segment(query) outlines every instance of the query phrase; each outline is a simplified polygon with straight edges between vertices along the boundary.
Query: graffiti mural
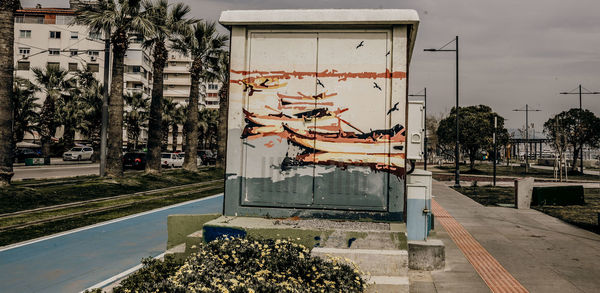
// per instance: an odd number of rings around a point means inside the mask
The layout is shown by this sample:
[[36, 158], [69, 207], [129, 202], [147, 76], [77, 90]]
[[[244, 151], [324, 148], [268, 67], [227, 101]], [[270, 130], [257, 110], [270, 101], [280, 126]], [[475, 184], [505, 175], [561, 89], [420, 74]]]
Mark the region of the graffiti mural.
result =
[[407, 80], [405, 71], [391, 71], [390, 36], [388, 32], [351, 34], [334, 32], [330, 33], [299, 33], [295, 34], [255, 33], [250, 35], [247, 69], [232, 67], [230, 71], [230, 109], [236, 110], [242, 116], [230, 128], [230, 142], [235, 139], [232, 135], [239, 133], [237, 139], [242, 141], [243, 160], [235, 180], [241, 180], [242, 204], [287, 204], [317, 207], [326, 207], [343, 200], [345, 205], [359, 207], [369, 210], [387, 210], [389, 190], [403, 190], [405, 171], [405, 93], [392, 95], [392, 82]]

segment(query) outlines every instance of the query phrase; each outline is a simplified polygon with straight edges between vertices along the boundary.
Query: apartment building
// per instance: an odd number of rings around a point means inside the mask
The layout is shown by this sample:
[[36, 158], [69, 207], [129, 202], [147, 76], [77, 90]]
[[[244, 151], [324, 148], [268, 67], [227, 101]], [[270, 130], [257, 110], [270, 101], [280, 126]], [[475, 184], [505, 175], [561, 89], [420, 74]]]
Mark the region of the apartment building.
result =
[[[17, 10], [15, 14], [15, 40], [14, 44], [15, 60], [15, 76], [27, 79], [35, 82], [35, 77], [31, 68], [44, 68], [48, 66], [56, 66], [71, 73], [80, 70], [89, 69], [99, 81], [103, 82], [104, 74], [104, 33], [91, 31], [85, 26], [73, 24], [77, 7], [86, 3], [94, 3], [87, 1], [70, 0], [70, 8], [44, 8], [39, 5], [34, 8], [25, 8]], [[142, 48], [142, 36], [137, 36], [132, 39], [125, 57], [124, 92], [140, 92], [145, 95], [150, 95], [152, 79], [152, 63], [151, 56], [148, 51]], [[42, 92], [38, 93], [39, 102], [42, 103], [45, 96]], [[29, 140], [36, 140], [40, 138], [35, 135], [25, 137]], [[143, 142], [147, 136], [145, 130], [141, 138]], [[60, 128], [57, 134], [59, 138], [62, 134]], [[124, 139], [127, 137], [125, 132]]]

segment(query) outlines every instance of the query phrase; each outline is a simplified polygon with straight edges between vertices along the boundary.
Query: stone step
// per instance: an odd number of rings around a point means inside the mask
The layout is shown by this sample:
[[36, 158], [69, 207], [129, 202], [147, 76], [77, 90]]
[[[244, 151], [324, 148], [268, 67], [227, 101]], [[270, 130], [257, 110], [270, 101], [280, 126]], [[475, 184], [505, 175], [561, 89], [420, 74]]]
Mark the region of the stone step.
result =
[[409, 278], [405, 276], [371, 276], [368, 281], [369, 285], [366, 291], [368, 293], [406, 293], [410, 292], [409, 287]]
[[381, 276], [404, 277], [408, 276], [408, 252], [405, 250], [387, 250], [365, 249], [359, 249], [316, 247], [312, 249], [311, 255], [326, 258], [329, 256], [351, 259], [363, 272], [372, 276]]

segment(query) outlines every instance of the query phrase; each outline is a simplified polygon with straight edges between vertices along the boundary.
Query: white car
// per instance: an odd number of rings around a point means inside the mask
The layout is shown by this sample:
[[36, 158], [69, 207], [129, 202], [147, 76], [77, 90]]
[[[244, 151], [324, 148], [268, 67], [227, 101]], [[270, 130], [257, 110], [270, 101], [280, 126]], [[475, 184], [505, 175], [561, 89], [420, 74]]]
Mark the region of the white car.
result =
[[[199, 155], [197, 158], [197, 166], [199, 166], [199, 167], [203, 165], [203, 162], [201, 157]], [[183, 159], [185, 158], [185, 152], [182, 152], [180, 153], [177, 154], [182, 158], [180, 159]]]
[[184, 159], [177, 154], [175, 153], [162, 153], [161, 156], [161, 166], [165, 167], [169, 167], [173, 168], [178, 167], [182, 167]]
[[93, 153], [93, 148], [89, 147], [73, 147], [73, 148], [63, 154], [63, 159], [64, 161], [71, 160], [78, 160], [76, 161], [85, 160], [91, 160]]

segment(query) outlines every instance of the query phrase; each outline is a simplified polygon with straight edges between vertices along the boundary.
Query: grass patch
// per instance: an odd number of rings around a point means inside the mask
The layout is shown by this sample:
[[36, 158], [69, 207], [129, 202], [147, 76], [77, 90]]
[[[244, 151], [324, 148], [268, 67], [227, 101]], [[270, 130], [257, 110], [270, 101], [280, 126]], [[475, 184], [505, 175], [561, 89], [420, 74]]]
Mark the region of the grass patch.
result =
[[62, 220], [47, 223], [28, 227], [20, 229], [11, 230], [0, 233], [0, 246], [7, 245], [48, 235], [98, 223], [130, 215], [162, 207], [182, 202], [205, 197], [222, 191], [222, 184], [217, 184], [214, 189], [192, 194], [157, 199], [117, 209], [91, 214], [84, 215]]
[[151, 190], [224, 178], [222, 169], [209, 168], [196, 173], [182, 170], [166, 170], [160, 175], [152, 175], [141, 173], [127, 173], [121, 178], [102, 178], [98, 176], [94, 176], [87, 178], [77, 178], [62, 180], [53, 180], [61, 182], [53, 185], [51, 180], [41, 182], [37, 187], [31, 187], [31, 182], [27, 182], [27, 186], [19, 184], [4, 188], [0, 188], [0, 214], [13, 212], [67, 203], [94, 199]]
[[[542, 212], [584, 229], [600, 234], [600, 227], [598, 224], [598, 213], [600, 213], [600, 188], [585, 188], [584, 193], [585, 205], [555, 206], [531, 206], [531, 208]], [[514, 204], [514, 187], [503, 187], [481, 186], [479, 187], [469, 187], [453, 188], [457, 191], [474, 200], [483, 205], [490, 206], [501, 204]]]
[[600, 234], [600, 227], [598, 224], [598, 213], [600, 213], [600, 188], [591, 188], [589, 189], [584, 189], [584, 193], [585, 205], [557, 206], [531, 206], [535, 209], [574, 225], [587, 230]]
[[500, 204], [514, 204], [514, 187], [509, 187], [477, 186], [475, 187], [468, 187], [452, 188], [470, 198], [483, 205], [490, 206], [494, 206]]
[[[497, 165], [497, 176], [531, 177], [546, 178], [554, 179], [554, 174], [553, 170], [541, 169], [531, 167], [526, 174], [525, 167], [515, 166]], [[460, 165], [459, 168], [461, 174], [470, 175], [486, 175], [493, 176], [493, 164], [475, 164], [475, 168], [471, 170], [468, 164], [466, 165]], [[585, 174], [581, 174], [578, 172], [569, 172], [568, 178], [571, 180], [600, 180], [599, 176]], [[436, 166], [436, 168], [452, 173], [454, 170], [454, 165], [445, 165], [441, 166]]]

